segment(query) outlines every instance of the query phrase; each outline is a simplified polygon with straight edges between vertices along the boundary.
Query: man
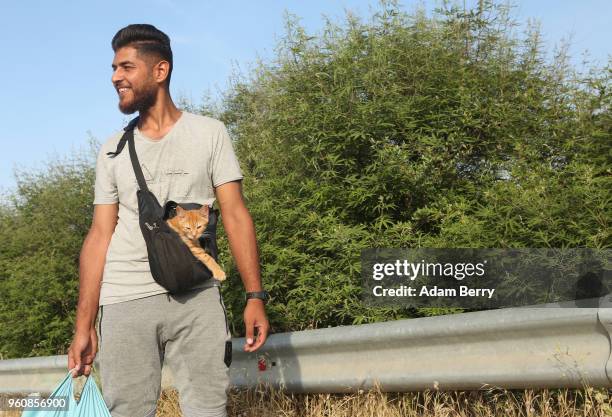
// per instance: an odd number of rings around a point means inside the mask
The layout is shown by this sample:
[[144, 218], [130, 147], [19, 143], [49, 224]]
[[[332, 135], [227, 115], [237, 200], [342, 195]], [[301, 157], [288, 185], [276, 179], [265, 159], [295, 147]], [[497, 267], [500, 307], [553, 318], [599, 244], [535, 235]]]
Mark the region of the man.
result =
[[[104, 399], [113, 417], [154, 417], [160, 390], [162, 362], [170, 366], [179, 395], [181, 408], [184, 416], [226, 416], [226, 390], [229, 384], [230, 349], [229, 358], [225, 342], [231, 340], [225, 309], [217, 280], [212, 279], [184, 294], [170, 296], [165, 288], [155, 282], [150, 272], [145, 242], [139, 227], [136, 194], [138, 187], [127, 148], [114, 156], [122, 132], [111, 137], [102, 147], [97, 160], [93, 222], [80, 253], [80, 286], [74, 337], [69, 350], [68, 368], [75, 369], [72, 376], [89, 375], [99, 342], [101, 380]], [[169, 200], [185, 203], [211, 204], [217, 200], [232, 252], [249, 298], [244, 311], [246, 330], [245, 352], [255, 351], [265, 343], [269, 328], [264, 306], [268, 294], [262, 289], [254, 225], [242, 197], [241, 182], [242, 176], [227, 130], [222, 122], [215, 119], [178, 110], [170, 97], [169, 85], [173, 64], [169, 37], [152, 25], [134, 24], [119, 30], [111, 42], [114, 52], [112, 83], [119, 95], [119, 109], [127, 115], [139, 111], [140, 120], [134, 131], [135, 148], [148, 186], [162, 206]], [[99, 315], [98, 330], [94, 325]]]

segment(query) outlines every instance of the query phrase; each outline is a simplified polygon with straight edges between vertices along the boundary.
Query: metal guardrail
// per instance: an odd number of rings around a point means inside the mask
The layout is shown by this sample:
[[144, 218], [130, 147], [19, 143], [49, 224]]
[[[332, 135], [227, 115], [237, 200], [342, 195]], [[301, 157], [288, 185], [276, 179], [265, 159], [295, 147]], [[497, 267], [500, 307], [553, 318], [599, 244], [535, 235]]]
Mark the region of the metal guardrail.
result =
[[[612, 388], [612, 297], [605, 296], [597, 308], [576, 308], [560, 307], [556, 304], [474, 312], [360, 325], [311, 330], [270, 335], [266, 343], [258, 352], [243, 353], [244, 338], [233, 338], [233, 361], [230, 369], [231, 381], [234, 386], [243, 387], [264, 383], [294, 392], [350, 392], [372, 388], [377, 381], [383, 391], [479, 389], [490, 387], [517, 388], [579, 388], [585, 386]], [[0, 361], [0, 392], [34, 392], [47, 393], [67, 374], [67, 357], [63, 355]], [[162, 371], [162, 388], [172, 386], [172, 371], [164, 367]]]

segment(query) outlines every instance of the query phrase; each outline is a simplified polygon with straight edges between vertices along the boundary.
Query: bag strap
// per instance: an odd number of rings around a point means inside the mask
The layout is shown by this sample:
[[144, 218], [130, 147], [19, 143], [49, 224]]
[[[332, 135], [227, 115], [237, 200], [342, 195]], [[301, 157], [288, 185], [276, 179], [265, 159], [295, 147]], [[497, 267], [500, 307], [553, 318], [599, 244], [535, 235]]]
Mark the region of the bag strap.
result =
[[139, 120], [139, 116], [135, 117], [137, 118], [132, 119], [124, 129], [125, 132], [118, 143], [117, 147], [115, 152], [107, 152], [107, 154], [111, 158], [113, 158], [120, 154], [124, 147], [127, 141], [127, 132], [134, 129], [136, 127]]
[[142, 190], [149, 191], [141, 169], [136, 152], [134, 142], [134, 138], [133, 129], [137, 126], [139, 119], [139, 115], [129, 122], [127, 126], [124, 129], [124, 133], [119, 142], [115, 152], [108, 152], [107, 155], [112, 158], [116, 157], [123, 149], [127, 141], [128, 145], [132, 166], [140, 188]]
[[123, 136], [127, 136], [128, 147], [131, 161], [133, 169], [137, 179], [140, 190], [149, 191], [138, 159], [135, 147], [133, 129], [127, 129]]

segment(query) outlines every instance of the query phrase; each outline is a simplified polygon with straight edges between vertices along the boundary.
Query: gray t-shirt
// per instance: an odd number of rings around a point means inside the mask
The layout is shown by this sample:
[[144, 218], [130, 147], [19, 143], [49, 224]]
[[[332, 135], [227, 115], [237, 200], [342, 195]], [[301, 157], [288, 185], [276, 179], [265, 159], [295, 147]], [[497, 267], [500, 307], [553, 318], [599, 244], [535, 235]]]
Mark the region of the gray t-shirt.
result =
[[[228, 131], [222, 122], [212, 118], [183, 111], [181, 116], [172, 128], [162, 139], [154, 140], [145, 136], [136, 127], [134, 134], [136, 150], [147, 185], [162, 206], [170, 199], [180, 203], [195, 203], [212, 205], [215, 199], [214, 188], [229, 181], [240, 180], [243, 176]], [[131, 163], [127, 144], [118, 156], [111, 158], [105, 153], [115, 151], [122, 134], [123, 130], [112, 136], [103, 144], [97, 157], [94, 204], [108, 204], [119, 203], [118, 222], [107, 252], [100, 294], [99, 305], [113, 304], [167, 292], [165, 288], [156, 283], [150, 271], [146, 245], [139, 226], [136, 191], [138, 186]], [[197, 288], [218, 285], [218, 281], [212, 279]]]

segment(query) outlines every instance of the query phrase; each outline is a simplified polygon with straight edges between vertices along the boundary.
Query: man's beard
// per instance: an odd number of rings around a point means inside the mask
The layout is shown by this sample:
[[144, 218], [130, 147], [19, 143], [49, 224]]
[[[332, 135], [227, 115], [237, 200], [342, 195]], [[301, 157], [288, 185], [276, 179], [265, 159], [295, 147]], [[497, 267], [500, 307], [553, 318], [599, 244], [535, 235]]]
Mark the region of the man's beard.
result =
[[141, 113], [146, 112], [150, 108], [156, 103], [157, 92], [155, 88], [152, 88], [140, 90], [136, 90], [132, 88], [133, 99], [125, 104], [122, 104], [122, 100], [119, 101], [119, 108], [122, 113], [127, 114], [131, 114], [137, 111]]

